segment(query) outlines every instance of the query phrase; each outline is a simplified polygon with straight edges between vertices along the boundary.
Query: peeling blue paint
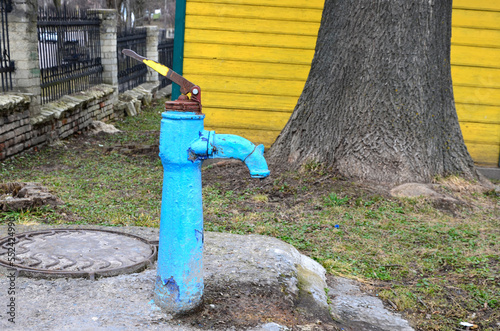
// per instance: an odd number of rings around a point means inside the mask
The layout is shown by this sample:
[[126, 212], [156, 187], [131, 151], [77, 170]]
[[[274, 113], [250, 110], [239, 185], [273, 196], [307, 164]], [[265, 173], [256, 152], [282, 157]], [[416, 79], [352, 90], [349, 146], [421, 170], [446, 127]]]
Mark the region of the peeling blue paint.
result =
[[164, 280], [164, 285], [165, 287], [175, 299], [176, 302], [180, 302], [180, 292], [179, 287], [175, 281], [173, 276], [166, 280]]
[[199, 242], [201, 240], [202, 243], [204, 243], [204, 233], [197, 230], [195, 230], [195, 236], [197, 241]]

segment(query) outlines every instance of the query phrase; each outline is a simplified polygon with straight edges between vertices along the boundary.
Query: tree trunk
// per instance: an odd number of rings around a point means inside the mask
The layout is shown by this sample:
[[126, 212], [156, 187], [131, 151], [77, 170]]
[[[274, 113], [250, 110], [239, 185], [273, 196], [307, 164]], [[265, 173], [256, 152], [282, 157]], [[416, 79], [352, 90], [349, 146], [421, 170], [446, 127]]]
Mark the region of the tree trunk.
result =
[[310, 74], [292, 116], [269, 152], [270, 162], [276, 164], [283, 163], [292, 169], [311, 161], [319, 162], [348, 177], [385, 183], [428, 182], [438, 175], [460, 174], [469, 178], [478, 176], [463, 140], [454, 104], [450, 65], [450, 49], [452, 0], [326, 0]]

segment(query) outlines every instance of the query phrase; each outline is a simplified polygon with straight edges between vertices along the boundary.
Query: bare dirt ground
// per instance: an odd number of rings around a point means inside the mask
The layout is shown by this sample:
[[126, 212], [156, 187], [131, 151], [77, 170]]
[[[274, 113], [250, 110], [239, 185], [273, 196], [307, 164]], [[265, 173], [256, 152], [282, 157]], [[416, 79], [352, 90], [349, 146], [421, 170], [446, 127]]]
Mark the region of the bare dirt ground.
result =
[[176, 317], [177, 321], [202, 329], [220, 329], [233, 328], [241, 330], [269, 323], [276, 323], [294, 330], [334, 330], [351, 330], [330, 319], [326, 319], [322, 316], [316, 316], [303, 307], [297, 306], [292, 302], [285, 300], [279, 289], [253, 286], [245, 288], [235, 286], [219, 288], [208, 285], [205, 288], [203, 305], [196, 311], [188, 315]]

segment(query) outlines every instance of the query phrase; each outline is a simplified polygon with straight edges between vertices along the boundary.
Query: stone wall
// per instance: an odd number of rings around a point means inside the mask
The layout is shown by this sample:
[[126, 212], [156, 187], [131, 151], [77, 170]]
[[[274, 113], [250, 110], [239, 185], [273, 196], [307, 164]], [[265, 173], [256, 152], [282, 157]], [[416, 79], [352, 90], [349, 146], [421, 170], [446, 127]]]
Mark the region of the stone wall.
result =
[[30, 110], [32, 114], [38, 114], [40, 110], [40, 95], [41, 91], [40, 82], [40, 75], [38, 51], [37, 20], [37, 12], [38, 4], [36, 0], [12, 0], [12, 12], [7, 13], [8, 21], [8, 33], [10, 49], [10, 59], [14, 61], [15, 65], [15, 70], [12, 74], [13, 92], [30, 93], [31, 97]]
[[[100, 31], [103, 84], [81, 92], [65, 96], [54, 102], [41, 105], [40, 73], [37, 47], [38, 43], [36, 9], [38, 5], [37, 0], [13, 0], [13, 10], [9, 15], [9, 28], [11, 44], [11, 58], [15, 60], [16, 69], [12, 76], [13, 84], [13, 92], [0, 94], [0, 160], [30, 149], [49, 143], [57, 139], [62, 139], [87, 128], [93, 120], [106, 121], [125, 116], [135, 116], [140, 110], [142, 105], [149, 104], [158, 91], [159, 82], [157, 72], [149, 70], [146, 83], [122, 94], [118, 95], [117, 38], [117, 11], [109, 9], [95, 9], [101, 20]], [[158, 29], [154, 27], [147, 27], [147, 58], [158, 61]], [[165, 92], [158, 95], [165, 96]]]
[[57, 139], [65, 138], [88, 127], [93, 120], [99, 120], [104, 121], [125, 115], [123, 111], [115, 113], [113, 96], [115, 88], [105, 85], [101, 85], [94, 88], [69, 96], [65, 96], [56, 102], [42, 106], [40, 114], [34, 117], [30, 116], [30, 105], [32, 101], [32, 95], [18, 93], [0, 95], [0, 161], [15, 154], [52, 142]]
[[0, 160], [17, 153], [31, 146], [34, 142], [31, 134], [25, 134], [31, 130], [30, 125], [30, 110], [31, 96], [26, 94], [9, 94], [0, 97]]
[[[0, 161], [5, 158], [50, 142], [59, 138], [64, 138], [88, 126], [93, 119], [107, 119], [113, 116], [113, 103], [109, 95], [115, 93], [114, 97], [116, 100], [117, 89], [112, 87], [102, 87], [65, 97], [52, 103], [41, 105], [40, 71], [39, 66], [37, 24], [37, 14], [38, 4], [37, 0], [12, 0], [12, 12], [8, 13], [9, 23], [10, 57], [14, 60], [16, 69], [12, 75], [13, 93], [0, 94]], [[116, 15], [110, 14], [111, 20], [116, 21]], [[116, 48], [111, 56], [116, 58]]]
[[170, 94], [170, 86], [158, 92], [158, 83], [149, 82], [141, 85], [116, 97], [117, 86], [103, 84], [81, 92], [65, 96], [56, 101], [42, 106], [39, 114], [31, 115], [30, 106], [34, 97], [30, 94], [18, 93], [0, 94], [0, 160], [30, 149], [50, 143], [55, 140], [65, 138], [75, 133], [83, 131], [95, 120], [104, 121], [110, 121], [128, 116], [135, 116], [141, 110], [141, 106], [150, 104], [153, 97], [164, 97]]
[[100, 29], [101, 55], [101, 61], [103, 68], [102, 79], [103, 77], [103, 83], [113, 85], [113, 86], [118, 85], [118, 76], [117, 51], [117, 26], [118, 22], [117, 19], [118, 15], [116, 10], [112, 9], [94, 9], [89, 12], [96, 12], [101, 20]]

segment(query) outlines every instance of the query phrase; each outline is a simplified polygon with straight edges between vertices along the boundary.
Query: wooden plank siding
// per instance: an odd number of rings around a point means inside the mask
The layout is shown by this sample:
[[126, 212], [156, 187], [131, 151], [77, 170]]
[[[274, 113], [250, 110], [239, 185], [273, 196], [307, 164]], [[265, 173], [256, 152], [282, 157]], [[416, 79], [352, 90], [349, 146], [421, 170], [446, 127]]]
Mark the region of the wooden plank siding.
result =
[[[257, 143], [264, 143], [266, 147], [270, 146], [286, 123], [296, 104], [307, 78], [314, 52], [324, 0], [187, 0], [185, 21], [183, 75], [202, 87], [203, 112], [207, 114], [205, 121], [207, 129], [225, 133], [239, 134]], [[489, 166], [498, 166], [500, 151], [500, 0], [454, 0], [453, 9], [452, 47], [451, 62], [457, 112], [468, 149], [476, 163]]]
[[264, 143], [268, 148], [283, 128], [294, 108], [301, 93], [308, 75], [312, 59], [321, 18], [324, 0], [187, 0], [186, 8], [183, 76], [201, 86], [202, 92], [203, 111], [206, 115], [205, 124], [208, 129], [224, 133], [240, 134], [256, 143]]
[[452, 16], [452, 28], [451, 53], [452, 75], [457, 113], [468, 150], [475, 162], [480, 165], [498, 167], [500, 157], [500, 0], [454, 0]]

